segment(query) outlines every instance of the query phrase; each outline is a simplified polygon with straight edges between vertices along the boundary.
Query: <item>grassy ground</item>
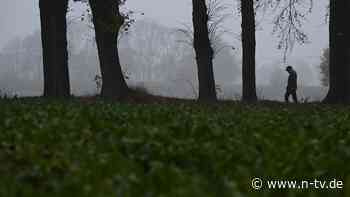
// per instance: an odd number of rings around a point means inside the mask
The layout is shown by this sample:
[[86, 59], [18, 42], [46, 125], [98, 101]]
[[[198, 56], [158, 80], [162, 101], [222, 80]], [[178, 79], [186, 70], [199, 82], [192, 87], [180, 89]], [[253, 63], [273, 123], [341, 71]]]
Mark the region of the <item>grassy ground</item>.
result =
[[[191, 197], [204, 196], [349, 196], [350, 180], [350, 108], [314, 104], [302, 105], [284, 105], [276, 103], [269, 103], [254, 105], [227, 103], [208, 105], [183, 102], [140, 104], [117, 103], [97, 101], [50, 101], [38, 99], [22, 100], [0, 101], [0, 197], [12, 197], [91, 196], [95, 197], [120, 196], [126, 197], [153, 196], [187, 196]], [[264, 180], [273, 179], [302, 180], [333, 180], [333, 178], [344, 181], [343, 189], [268, 190], [265, 182], [260, 191], [251, 189], [251, 180], [256, 176]]]

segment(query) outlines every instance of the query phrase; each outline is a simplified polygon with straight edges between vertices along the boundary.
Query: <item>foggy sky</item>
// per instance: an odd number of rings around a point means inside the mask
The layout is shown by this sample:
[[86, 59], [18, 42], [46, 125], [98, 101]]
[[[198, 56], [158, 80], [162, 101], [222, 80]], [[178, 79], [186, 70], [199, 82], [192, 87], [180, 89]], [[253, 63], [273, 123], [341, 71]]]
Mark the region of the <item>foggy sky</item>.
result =
[[40, 23], [39, 18], [38, 5], [37, 0], [1, 0], [0, 13], [0, 49], [12, 38], [17, 36], [22, 37], [31, 33], [36, 29], [38, 29]]
[[[320, 55], [323, 48], [327, 47], [328, 41], [328, 26], [325, 22], [326, 10], [328, 0], [316, 0], [314, 3], [313, 13], [308, 16], [308, 21], [306, 21], [304, 26], [305, 32], [309, 35], [310, 43], [303, 46], [296, 46], [290, 56], [290, 58], [300, 58], [304, 59], [313, 65], [318, 64]], [[152, 18], [163, 24], [171, 26], [180, 26], [184, 22], [190, 24], [191, 22], [191, 0], [149, 0], [145, 1], [137, 0], [128, 0], [128, 6], [137, 11], [144, 12], [146, 17]], [[273, 61], [277, 58], [281, 59], [281, 51], [276, 49], [278, 38], [271, 35], [272, 29], [272, 22], [271, 17], [265, 15], [264, 22], [260, 23], [263, 19], [261, 17], [257, 17], [258, 26], [257, 37], [257, 60], [259, 65], [265, 64]], [[235, 40], [240, 31], [240, 17], [238, 13], [234, 13], [232, 19], [226, 21], [225, 27], [235, 33], [232, 35], [225, 35], [225, 39], [232, 42], [236, 46], [240, 45], [240, 40]], [[237, 6], [237, 0], [221, 0], [226, 4], [233, 7], [233, 6]]]
[[[1, 27], [0, 34], [0, 48], [13, 37], [18, 36], [22, 37], [32, 32], [36, 29], [40, 28], [39, 13], [37, 0], [1, 0], [0, 15], [0, 23]], [[183, 23], [191, 24], [191, 0], [128, 0], [127, 8], [136, 11], [136, 13], [145, 13], [146, 16], [136, 15], [137, 19], [149, 18], [167, 26], [174, 27], [181, 27]], [[325, 22], [325, 16], [326, 12], [327, 0], [318, 0], [314, 2], [313, 13], [308, 17], [308, 21], [305, 23], [304, 28], [310, 39], [311, 43], [301, 46], [295, 46], [294, 51], [288, 56], [291, 63], [293, 59], [301, 59], [311, 66], [316, 69], [320, 60], [321, 50], [327, 46], [328, 40], [328, 26]], [[272, 28], [271, 21], [271, 17], [267, 16], [263, 21], [261, 17], [257, 19], [259, 24], [257, 34], [257, 67], [270, 66], [274, 62], [282, 60], [282, 52], [276, 49], [278, 39], [271, 35]], [[240, 42], [237, 36], [240, 32], [240, 15], [236, 12], [225, 23], [225, 27], [233, 33], [227, 34], [223, 38], [239, 49], [240, 47]], [[233, 0], [221, 0], [231, 6], [237, 6], [237, 1]], [[241, 51], [237, 50], [237, 55], [240, 55]], [[231, 11], [234, 7], [229, 7]], [[261, 21], [265, 22], [259, 23]]]

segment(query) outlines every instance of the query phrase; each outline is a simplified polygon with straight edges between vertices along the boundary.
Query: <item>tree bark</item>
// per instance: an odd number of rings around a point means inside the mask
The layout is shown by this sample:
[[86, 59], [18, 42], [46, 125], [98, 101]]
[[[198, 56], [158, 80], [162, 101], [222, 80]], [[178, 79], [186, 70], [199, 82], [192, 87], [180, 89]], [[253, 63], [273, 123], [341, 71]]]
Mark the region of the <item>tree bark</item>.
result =
[[201, 101], [216, 101], [217, 97], [216, 96], [216, 91], [214, 75], [213, 68], [213, 57], [214, 53], [210, 43], [208, 25], [208, 21], [209, 19], [207, 13], [207, 8], [205, 0], [192, 0], [193, 8], [192, 16], [194, 33], [194, 38], [193, 42], [194, 48], [196, 55], [196, 59], [198, 70], [199, 91], [199, 95], [198, 100]]
[[255, 61], [256, 40], [255, 31], [255, 17], [254, 4], [254, 0], [241, 0], [242, 28], [242, 49], [243, 47], [242, 57], [243, 61], [242, 66], [242, 102], [257, 102], [256, 88], [256, 84]]
[[102, 83], [101, 96], [108, 98], [122, 98], [127, 94], [128, 88], [125, 80], [123, 74], [120, 63], [118, 51], [118, 37], [119, 31], [122, 26], [124, 22], [124, 18], [121, 15], [119, 9], [119, 1], [113, 0], [88, 0], [91, 7], [93, 18], [93, 22], [95, 29], [96, 42], [97, 44], [102, 79]]
[[350, 2], [347, 0], [345, 1], [344, 12], [343, 24], [345, 31], [345, 43], [344, 41], [345, 47], [345, 86], [345, 99], [347, 104], [350, 104], [350, 30], [348, 26], [348, 20], [350, 16], [349, 12], [350, 8]]
[[68, 0], [53, 1], [41, 0], [39, 1], [41, 24], [42, 48], [43, 61], [44, 81], [44, 97], [66, 97], [70, 96], [70, 86], [69, 79], [68, 62], [67, 39], [67, 32], [66, 15], [68, 7]]
[[348, 4], [347, 0], [330, 0], [330, 17], [329, 28], [330, 34], [329, 41], [330, 45], [329, 47], [330, 51], [329, 70], [329, 80], [330, 80], [328, 93], [324, 101], [326, 103], [341, 104], [350, 103], [350, 79], [349, 81], [350, 72], [349, 65], [350, 67], [349, 58], [349, 31], [347, 26]]

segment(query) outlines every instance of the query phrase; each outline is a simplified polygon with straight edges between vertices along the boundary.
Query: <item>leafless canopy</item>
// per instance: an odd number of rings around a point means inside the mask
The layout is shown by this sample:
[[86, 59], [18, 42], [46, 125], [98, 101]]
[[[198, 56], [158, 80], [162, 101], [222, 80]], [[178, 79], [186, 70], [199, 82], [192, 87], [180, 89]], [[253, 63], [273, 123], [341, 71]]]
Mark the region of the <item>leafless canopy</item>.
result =
[[[231, 17], [228, 11], [228, 5], [222, 3], [222, 0], [206, 0], [208, 11], [207, 9], [208, 20], [209, 40], [210, 38], [211, 46], [214, 51], [214, 57], [222, 50], [227, 47], [234, 48], [231, 46], [224, 45], [221, 41], [222, 36], [226, 33], [229, 32], [225, 29], [224, 24], [225, 20], [229, 17]], [[191, 25], [186, 24], [182, 24], [184, 28], [179, 28], [177, 31], [181, 33], [186, 37], [184, 38], [186, 39], [178, 41], [191, 45], [189, 46], [193, 46], [193, 30]]]
[[[120, 30], [121, 30], [118, 36], [119, 36], [119, 40], [124, 34], [127, 34], [130, 27], [135, 21], [134, 16], [135, 12], [131, 10], [122, 10], [124, 11], [120, 13], [123, 18], [124, 22]], [[85, 20], [92, 21], [92, 14], [90, 8], [88, 8], [82, 15], [78, 17], [81, 20]], [[128, 1], [126, 0], [116, 0], [118, 3], [119, 7], [123, 6]], [[80, 2], [88, 4], [88, 0], [73, 0], [76, 2]], [[89, 27], [92, 29], [94, 28], [92, 24], [93, 23], [89, 23]], [[145, 14], [141, 13], [139, 14], [143, 15]]]
[[308, 38], [307, 34], [303, 31], [302, 26], [303, 23], [306, 19], [307, 14], [311, 13], [313, 6], [313, 0], [266, 0], [268, 5], [275, 11], [278, 13], [274, 20], [274, 24], [273, 33], [277, 35], [280, 40], [278, 44], [278, 49], [282, 49], [284, 53], [284, 61], [286, 61], [287, 52], [293, 49], [295, 43], [304, 44], [308, 42]]

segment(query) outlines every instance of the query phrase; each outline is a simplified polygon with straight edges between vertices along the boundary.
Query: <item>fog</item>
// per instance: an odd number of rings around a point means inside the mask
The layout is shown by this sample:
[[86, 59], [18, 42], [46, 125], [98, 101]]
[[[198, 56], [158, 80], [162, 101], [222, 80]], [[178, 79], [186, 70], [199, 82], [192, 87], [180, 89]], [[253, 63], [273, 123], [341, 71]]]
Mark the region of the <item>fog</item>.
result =
[[[119, 45], [120, 57], [124, 73], [127, 77], [128, 84], [132, 87], [142, 87], [154, 94], [166, 96], [186, 98], [193, 98], [197, 96], [197, 85], [196, 67], [193, 49], [182, 41], [187, 39], [177, 29], [191, 23], [191, 5], [189, 0], [147, 0], [147, 3], [140, 3], [140, 0], [129, 0], [125, 8], [135, 11], [136, 22], [127, 34], [122, 35]], [[310, 39], [310, 43], [300, 46], [296, 45], [287, 57], [287, 62], [283, 62], [283, 52], [277, 49], [278, 37], [271, 35], [272, 27], [272, 16], [258, 14], [257, 49], [257, 93], [260, 98], [267, 99], [282, 100], [288, 74], [283, 70], [287, 64], [294, 66], [299, 76], [299, 88], [298, 93], [303, 99], [318, 100], [325, 94], [326, 88], [320, 87], [320, 76], [318, 67], [323, 48], [327, 47], [328, 41], [327, 25], [325, 21], [326, 9], [326, 0], [319, 0], [314, 5], [313, 12], [305, 23], [304, 28]], [[0, 9], [0, 86], [1, 94], [24, 96], [37, 96], [42, 94], [42, 74], [40, 28], [39, 12], [37, 0], [3, 0]], [[94, 79], [99, 75], [98, 62], [93, 30], [89, 21], [80, 21], [80, 16], [86, 7], [79, 3], [71, 3], [71, 10], [68, 15], [69, 27], [68, 33], [69, 41], [69, 59], [71, 86], [73, 95], [92, 95], [97, 94], [98, 88]], [[225, 21], [224, 26], [228, 31], [220, 40], [222, 45], [235, 47], [228, 47], [218, 53], [214, 60], [215, 79], [218, 86], [218, 94], [220, 99], [239, 99], [241, 90], [241, 55], [239, 35], [240, 31], [240, 17], [238, 13], [230, 11], [235, 9], [236, 3], [227, 0], [229, 11], [232, 15]]]

